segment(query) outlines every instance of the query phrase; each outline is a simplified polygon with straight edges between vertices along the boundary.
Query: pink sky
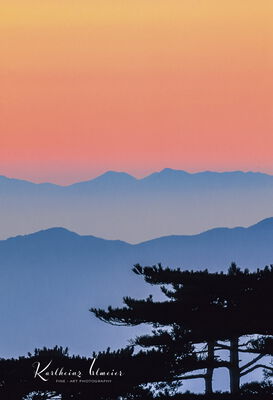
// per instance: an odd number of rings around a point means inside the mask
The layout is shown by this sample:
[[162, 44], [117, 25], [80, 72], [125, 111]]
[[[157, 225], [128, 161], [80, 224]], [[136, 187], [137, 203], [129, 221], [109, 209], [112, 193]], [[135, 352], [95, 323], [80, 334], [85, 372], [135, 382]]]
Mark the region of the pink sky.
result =
[[50, 181], [62, 184], [91, 178], [109, 169], [126, 171], [138, 176], [167, 167], [191, 171], [208, 170], [257, 170], [273, 173], [272, 149], [273, 145], [273, 51], [273, 1], [243, 0], [230, 1], [202, 0], [191, 1], [171, 0], [106, 1], [68, 0], [38, 2], [33, 0], [14, 0], [1, 6], [0, 19], [1, 32], [0, 101], [0, 174], [37, 181]]

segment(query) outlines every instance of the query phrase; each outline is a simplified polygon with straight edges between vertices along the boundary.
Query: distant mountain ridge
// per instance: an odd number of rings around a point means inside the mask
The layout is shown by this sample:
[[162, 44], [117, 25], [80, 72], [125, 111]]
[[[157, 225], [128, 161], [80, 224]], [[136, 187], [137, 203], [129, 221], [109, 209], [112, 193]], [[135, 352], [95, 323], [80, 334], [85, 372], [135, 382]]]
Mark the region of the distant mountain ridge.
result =
[[222, 172], [214, 171], [188, 172], [184, 170], [180, 170], [169, 168], [165, 168], [160, 171], [151, 173], [146, 176], [142, 178], [137, 178], [130, 174], [125, 172], [115, 171], [110, 170], [103, 173], [94, 178], [87, 180], [75, 182], [67, 185], [59, 185], [54, 183], [46, 182], [36, 183], [26, 179], [11, 178], [0, 174], [0, 184], [5, 181], [11, 183], [23, 183], [37, 185], [51, 185], [55, 187], [59, 187], [64, 188], [71, 187], [77, 185], [81, 185], [93, 183], [97, 183], [98, 181], [102, 181], [107, 182], [111, 180], [115, 181], [119, 180], [124, 181], [138, 182], [157, 179], [166, 179], [174, 178], [181, 179], [191, 177], [198, 178], [206, 176], [246, 176], [251, 178], [256, 177], [262, 177], [273, 181], [273, 175], [261, 172], [247, 171], [246, 172], [238, 170], [230, 171], [220, 171]]
[[119, 238], [132, 243], [140, 242], [156, 237], [174, 234], [194, 234], [218, 226], [250, 225], [273, 214], [273, 176], [257, 172], [212, 172], [208, 171], [192, 173], [167, 168], [161, 171], [151, 174], [141, 179], [137, 179], [127, 173], [110, 171], [94, 179], [65, 186], [60, 186], [49, 183], [36, 184], [26, 181], [0, 177], [0, 240], [14, 235], [46, 229], [52, 226], [61, 226], [84, 235], [92, 231], [95, 236], [111, 239]]
[[141, 242], [137, 244], [131, 244], [125, 241], [117, 239], [108, 240], [110, 239], [101, 238], [91, 235], [83, 235], [69, 230], [63, 227], [54, 227], [22, 235], [13, 236], [4, 240], [0, 240], [0, 243], [12, 240], [23, 238], [30, 238], [34, 237], [59, 234], [64, 235], [76, 237], [87, 238], [106, 242], [110, 242], [123, 243], [130, 246], [136, 246], [141, 245], [145, 243], [149, 243], [160, 240], [169, 239], [191, 237], [207, 236], [213, 233], [218, 233], [240, 231], [261, 231], [268, 230], [273, 231], [273, 217], [268, 217], [254, 224], [247, 227], [237, 226], [232, 228], [224, 227], [216, 227], [200, 233], [192, 235], [170, 235], [152, 239], [148, 241]]
[[108, 240], [89, 235], [81, 235], [60, 227], [51, 228], [26, 235], [13, 237], [0, 241], [0, 263], [6, 266], [21, 262], [26, 263], [35, 259], [42, 265], [51, 265], [48, 259], [53, 257], [55, 265], [58, 261], [58, 254], [63, 263], [65, 259], [68, 264], [79, 261], [84, 257], [86, 265], [86, 257], [91, 263], [108, 264], [113, 256], [114, 263], [118, 260], [122, 260], [122, 265], [131, 266], [135, 263], [155, 264], [159, 262], [177, 267], [192, 268], [209, 268], [213, 270], [225, 269], [232, 261], [236, 261], [241, 267], [256, 268], [273, 263], [273, 217], [261, 221], [249, 227], [216, 228], [193, 235], [175, 235], [165, 236], [134, 244], [119, 240]]

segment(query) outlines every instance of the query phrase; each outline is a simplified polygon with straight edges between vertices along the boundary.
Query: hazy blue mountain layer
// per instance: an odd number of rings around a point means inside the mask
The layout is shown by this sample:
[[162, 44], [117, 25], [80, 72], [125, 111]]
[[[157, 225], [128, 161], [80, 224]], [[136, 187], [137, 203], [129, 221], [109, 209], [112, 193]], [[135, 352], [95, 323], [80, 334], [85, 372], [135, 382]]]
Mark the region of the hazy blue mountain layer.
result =
[[136, 243], [156, 237], [174, 234], [194, 234], [218, 226], [232, 227], [236, 225], [247, 226], [273, 214], [273, 176], [266, 174], [240, 171], [219, 173], [215, 172], [204, 172], [192, 174], [180, 170], [165, 169], [160, 172], [154, 173], [142, 179], [137, 179], [125, 173], [114, 172], [110, 171], [92, 180], [67, 186], [60, 186], [47, 183], [37, 184], [25, 181], [0, 177], [0, 238], [4, 239], [13, 235], [28, 233], [57, 226], [61, 226], [81, 234], [92, 234], [110, 239], [118, 238], [132, 243]]
[[97, 320], [88, 310], [91, 306], [100, 307], [120, 304], [122, 296], [128, 295], [141, 298], [148, 295], [151, 291], [156, 292], [151, 286], [143, 282], [142, 278], [132, 273], [131, 268], [136, 263], [147, 265], [161, 262], [166, 266], [197, 269], [226, 270], [232, 260], [237, 262], [239, 266], [251, 268], [262, 267], [273, 262], [273, 218], [269, 218], [247, 228], [216, 228], [194, 236], [168, 236], [135, 245], [120, 241], [110, 241], [91, 236], [81, 236], [62, 228], [54, 228], [24, 236], [20, 236], [0, 241], [1, 331], [0, 352], [1, 356], [15, 356], [32, 350], [36, 346], [68, 345], [74, 353], [88, 354], [95, 349], [103, 349], [109, 346], [115, 347], [125, 345], [127, 339], [135, 335], [136, 328], [113, 327]]

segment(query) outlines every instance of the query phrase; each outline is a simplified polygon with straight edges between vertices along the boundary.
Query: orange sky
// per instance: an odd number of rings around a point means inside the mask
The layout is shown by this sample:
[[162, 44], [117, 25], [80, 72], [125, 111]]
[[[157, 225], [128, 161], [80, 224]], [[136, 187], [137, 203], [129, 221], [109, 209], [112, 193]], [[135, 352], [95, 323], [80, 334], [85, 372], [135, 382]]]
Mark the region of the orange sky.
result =
[[0, 132], [0, 174], [40, 181], [66, 183], [90, 178], [109, 169], [126, 171], [138, 176], [166, 167], [196, 171], [205, 169], [218, 170], [257, 170], [273, 173], [273, 0], [44, 0], [11, 0], [0, 5]]

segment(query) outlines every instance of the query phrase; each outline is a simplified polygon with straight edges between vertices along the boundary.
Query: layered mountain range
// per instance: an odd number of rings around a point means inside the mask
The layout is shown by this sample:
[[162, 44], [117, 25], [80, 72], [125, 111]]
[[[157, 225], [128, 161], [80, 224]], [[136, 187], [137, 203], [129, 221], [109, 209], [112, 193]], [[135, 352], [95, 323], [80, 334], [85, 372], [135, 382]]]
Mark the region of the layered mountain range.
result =
[[92, 180], [73, 184], [68, 186], [60, 186], [48, 183], [38, 184], [4, 177], [0, 177], [0, 238], [4, 239], [19, 234], [24, 234], [56, 226], [61, 226], [83, 235], [91, 233], [96, 236], [112, 239], [118, 238], [133, 243], [142, 242], [156, 237], [174, 234], [194, 234], [218, 226], [231, 227], [237, 225], [248, 226], [273, 214], [273, 176], [255, 172], [202, 172], [193, 174], [179, 170], [165, 169], [139, 180], [125, 173], [110, 171]]
[[133, 245], [123, 241], [102, 239], [92, 236], [82, 236], [62, 228], [54, 228], [23, 236], [19, 236], [0, 241], [0, 288], [3, 301], [0, 305], [1, 325], [0, 357], [18, 356], [41, 346], [67, 345], [73, 353], [90, 354], [92, 350], [104, 349], [109, 346], [114, 348], [128, 344], [128, 340], [137, 333], [145, 331], [147, 327], [130, 328], [114, 327], [99, 321], [88, 311], [90, 307], [102, 307], [120, 305], [124, 296], [128, 295], [138, 298], [146, 297], [151, 293], [155, 296], [159, 296], [159, 290], [149, 285], [131, 271], [134, 264], [150, 265], [160, 262], [165, 266], [195, 269], [207, 269], [214, 271], [227, 270], [232, 260], [243, 268], [258, 268], [273, 263], [273, 218], [269, 218], [247, 228], [240, 227], [232, 228], [216, 228], [196, 235], [182, 236], [167, 236]]

